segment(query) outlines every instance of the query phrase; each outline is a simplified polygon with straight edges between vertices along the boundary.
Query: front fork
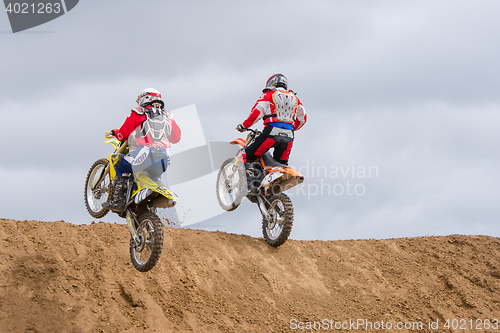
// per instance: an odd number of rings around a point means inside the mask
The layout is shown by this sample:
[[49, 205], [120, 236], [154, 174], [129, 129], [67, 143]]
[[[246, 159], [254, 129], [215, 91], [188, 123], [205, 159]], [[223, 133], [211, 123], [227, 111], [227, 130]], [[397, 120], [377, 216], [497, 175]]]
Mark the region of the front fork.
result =
[[260, 195], [257, 195], [258, 206], [262, 216], [263, 216], [267, 223], [271, 223], [273, 222], [273, 218], [269, 212], [267, 208], [265, 203], [266, 203], [271, 207], [270, 203], [268, 201], [263, 195], [259, 194]]
[[233, 189], [233, 186], [230, 185], [232, 184], [234, 175], [237, 173], [237, 169], [242, 166], [239, 166], [238, 164], [239, 160], [236, 160], [236, 164], [235, 162], [232, 166], [232, 171], [229, 176], [225, 179], [225, 183], [224, 184], [226, 188], [227, 190], [228, 188], [229, 193], [231, 193]]
[[130, 234], [136, 245], [137, 245], [141, 243], [141, 239], [138, 235], [136, 225], [138, 225], [135, 215], [130, 207], [128, 207], [126, 211], [126, 219]]
[[[141, 239], [138, 234], [137, 229], [139, 225], [137, 220], [136, 215], [133, 211], [131, 205], [132, 201], [131, 197], [132, 191], [132, 183], [131, 178], [127, 178], [127, 190], [125, 199], [126, 203], [126, 207], [127, 207], [125, 212], [126, 216], [125, 216], [130, 234], [136, 245], [141, 244]], [[129, 177], [131, 175], [126, 175]]]
[[269, 211], [268, 207], [271, 207], [271, 205], [267, 198], [261, 194], [260, 194], [256, 196], [257, 198], [257, 204], [261, 213], [261, 214], [271, 229], [274, 227], [274, 223], [276, 223], [278, 217], [282, 217], [284, 213], [279, 207], [273, 207], [272, 210], [274, 211], [275, 215], [271, 214]]
[[109, 173], [110, 169], [110, 164], [108, 160], [108, 164], [107, 167], [103, 168], [99, 177], [94, 183], [92, 186], [92, 191], [93, 191], [98, 187], [99, 187], [102, 182], [107, 174]]

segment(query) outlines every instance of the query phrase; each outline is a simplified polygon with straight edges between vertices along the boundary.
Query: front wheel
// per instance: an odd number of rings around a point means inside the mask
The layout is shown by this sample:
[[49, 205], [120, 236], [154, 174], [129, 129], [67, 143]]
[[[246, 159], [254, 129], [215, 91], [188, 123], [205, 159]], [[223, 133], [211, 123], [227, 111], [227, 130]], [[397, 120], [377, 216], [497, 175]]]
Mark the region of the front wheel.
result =
[[271, 196], [268, 200], [271, 206], [266, 205], [269, 213], [271, 217], [271, 221], [267, 221], [265, 217], [263, 217], [263, 223], [262, 227], [263, 235], [267, 243], [272, 246], [277, 247], [283, 244], [288, 238], [292, 228], [294, 215], [292, 202], [288, 196], [282, 193]]
[[133, 238], [131, 241], [130, 248], [131, 260], [134, 266], [138, 271], [145, 272], [151, 270], [155, 265], [158, 260], [162, 250], [164, 237], [163, 226], [159, 217], [155, 214], [151, 212], [148, 212], [141, 215], [138, 219], [138, 223], [137, 234], [140, 240], [137, 245]]
[[107, 214], [109, 210], [102, 207], [103, 203], [107, 202], [112, 190], [108, 165], [109, 161], [105, 159], [99, 159], [91, 167], [86, 177], [85, 183], [84, 196], [86, 207], [90, 215], [95, 218], [102, 218]]
[[237, 166], [237, 159], [233, 158], [230, 158], [224, 161], [219, 170], [216, 183], [216, 193], [219, 204], [225, 211], [232, 211], [237, 208], [246, 194], [244, 193], [246, 189], [246, 179], [242, 164]]

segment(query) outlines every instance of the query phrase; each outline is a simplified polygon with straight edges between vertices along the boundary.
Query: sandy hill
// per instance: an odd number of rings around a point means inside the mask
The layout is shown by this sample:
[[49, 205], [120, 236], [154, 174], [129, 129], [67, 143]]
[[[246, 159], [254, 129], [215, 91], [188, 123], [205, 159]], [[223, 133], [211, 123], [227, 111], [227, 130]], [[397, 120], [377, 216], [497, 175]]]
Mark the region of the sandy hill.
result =
[[486, 236], [453, 236], [379, 240], [326, 241], [288, 241], [278, 249], [268, 246], [263, 240], [240, 235], [180, 229], [165, 229], [165, 246], [158, 265], [150, 272], [140, 273], [131, 266], [129, 255], [129, 235], [125, 225], [98, 223], [90, 225], [75, 225], [63, 222], [14, 221], [2, 219], [0, 223], [0, 332], [309, 332], [313, 331], [348, 332], [376, 331], [381, 332], [486, 332], [500, 331], [500, 270], [500, 239]]

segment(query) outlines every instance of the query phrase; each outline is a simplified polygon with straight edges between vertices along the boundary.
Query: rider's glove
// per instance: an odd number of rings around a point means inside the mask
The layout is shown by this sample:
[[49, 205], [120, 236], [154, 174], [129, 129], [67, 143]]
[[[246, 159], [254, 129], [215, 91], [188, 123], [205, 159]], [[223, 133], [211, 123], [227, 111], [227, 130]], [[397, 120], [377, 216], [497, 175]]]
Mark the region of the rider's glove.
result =
[[245, 126], [244, 128], [242, 124], [238, 124], [236, 128], [236, 130], [240, 131], [238, 132], [244, 132], [245, 130]]

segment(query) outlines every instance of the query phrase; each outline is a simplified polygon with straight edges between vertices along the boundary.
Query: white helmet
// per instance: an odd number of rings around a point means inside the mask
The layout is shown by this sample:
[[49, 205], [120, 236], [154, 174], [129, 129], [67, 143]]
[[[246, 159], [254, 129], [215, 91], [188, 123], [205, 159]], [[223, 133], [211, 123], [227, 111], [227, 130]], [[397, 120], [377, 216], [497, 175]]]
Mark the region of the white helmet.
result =
[[142, 105], [148, 104], [154, 101], [159, 101], [163, 103], [161, 99], [161, 95], [158, 90], [157, 90], [153, 88], [146, 88], [141, 92], [136, 101], [137, 102], [139, 106], [144, 106]]

